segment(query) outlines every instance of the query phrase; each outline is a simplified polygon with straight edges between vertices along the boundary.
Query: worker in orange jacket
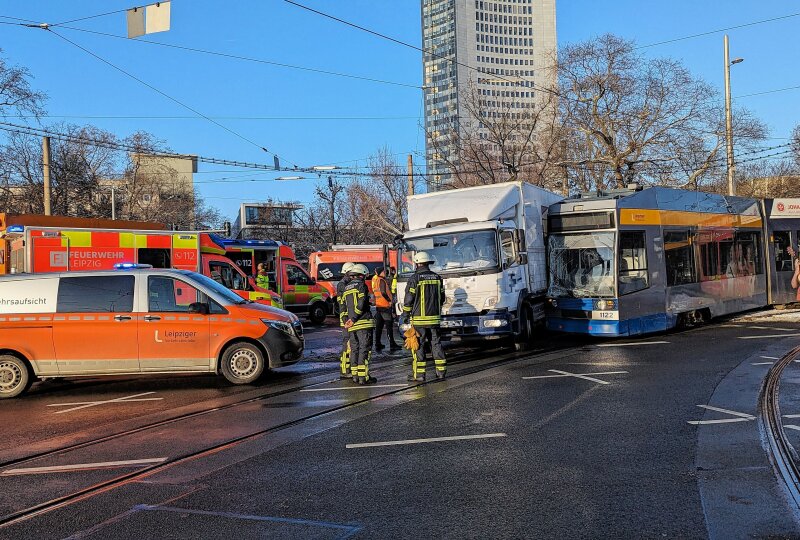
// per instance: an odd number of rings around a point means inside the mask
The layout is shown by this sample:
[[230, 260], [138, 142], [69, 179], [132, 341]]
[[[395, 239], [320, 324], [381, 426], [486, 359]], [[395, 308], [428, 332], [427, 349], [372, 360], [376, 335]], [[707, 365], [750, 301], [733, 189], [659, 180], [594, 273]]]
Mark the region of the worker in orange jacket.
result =
[[393, 296], [390, 286], [386, 277], [386, 268], [377, 268], [371, 282], [375, 306], [376, 308], [375, 349], [379, 352], [386, 348], [381, 344], [381, 335], [385, 325], [390, 351], [394, 352], [401, 348], [395, 341], [394, 337], [393, 304]]

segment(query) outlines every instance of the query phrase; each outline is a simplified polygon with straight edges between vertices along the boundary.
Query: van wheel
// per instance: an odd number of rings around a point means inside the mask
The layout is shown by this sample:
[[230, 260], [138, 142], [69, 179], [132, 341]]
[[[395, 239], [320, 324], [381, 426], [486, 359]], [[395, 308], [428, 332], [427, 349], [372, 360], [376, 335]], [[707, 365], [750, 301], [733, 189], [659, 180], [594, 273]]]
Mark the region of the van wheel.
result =
[[227, 380], [233, 384], [241, 385], [253, 383], [261, 376], [265, 369], [265, 365], [263, 353], [255, 346], [249, 343], [241, 342], [232, 345], [226, 350], [222, 357], [221, 366], [222, 373]]
[[326, 319], [327, 315], [327, 310], [325, 304], [321, 302], [316, 302], [311, 305], [309, 309], [308, 318], [311, 323], [315, 325], [319, 325], [324, 323]]
[[7, 398], [14, 398], [25, 392], [29, 387], [32, 382], [31, 372], [26, 363], [15, 356], [9, 355], [0, 355], [0, 399]]

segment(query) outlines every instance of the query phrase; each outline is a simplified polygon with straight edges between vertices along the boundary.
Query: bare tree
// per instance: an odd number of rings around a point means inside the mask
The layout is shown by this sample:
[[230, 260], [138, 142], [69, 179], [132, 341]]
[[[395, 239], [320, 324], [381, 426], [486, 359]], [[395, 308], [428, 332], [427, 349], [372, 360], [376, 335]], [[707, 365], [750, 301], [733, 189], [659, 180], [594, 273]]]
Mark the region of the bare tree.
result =
[[428, 140], [432, 145], [437, 159], [447, 166], [449, 178], [445, 186], [453, 188], [504, 182], [518, 177], [536, 185], [552, 187], [560, 182], [560, 163], [563, 153], [561, 127], [556, 113], [558, 100], [556, 90], [551, 88], [541, 92], [537, 100], [519, 99], [520, 95], [531, 92], [529, 87], [507, 83], [498, 90], [488, 90], [471, 79], [460, 97], [467, 117], [454, 119], [444, 136], [438, 132], [426, 133]]
[[[576, 188], [584, 191], [623, 186], [632, 181], [694, 187], [704, 178], [719, 170], [720, 155], [724, 136], [721, 101], [713, 88], [693, 75], [678, 61], [664, 58], [648, 59], [637, 53], [633, 42], [611, 35], [606, 35], [591, 41], [566, 47], [559, 54], [560, 112], [567, 138], [567, 160], [571, 182]], [[766, 131], [763, 124], [741, 109], [736, 115], [737, 141], [743, 145], [751, 145], [763, 140]]]
[[4, 58], [0, 56], [0, 115], [6, 115], [10, 112], [20, 115], [29, 114], [38, 117], [43, 113], [42, 105], [46, 98], [45, 94], [32, 89], [30, 85], [30, 74], [26, 68], [9, 65]]
[[[377, 239], [382, 242], [387, 241], [407, 230], [407, 211], [408, 181], [407, 172], [395, 159], [388, 147], [383, 147], [368, 159], [368, 176], [353, 181], [348, 192], [353, 199], [354, 205], [351, 212], [358, 217], [356, 224], [364, 228], [363, 235]], [[412, 181], [416, 182], [416, 175]]]

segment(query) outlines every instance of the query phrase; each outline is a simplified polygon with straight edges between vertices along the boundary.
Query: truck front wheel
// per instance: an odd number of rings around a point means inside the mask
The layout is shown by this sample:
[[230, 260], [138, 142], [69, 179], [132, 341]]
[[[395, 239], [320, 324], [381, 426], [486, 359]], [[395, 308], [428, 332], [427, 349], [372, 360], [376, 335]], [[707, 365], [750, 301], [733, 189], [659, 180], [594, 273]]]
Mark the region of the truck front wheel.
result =
[[518, 332], [514, 337], [513, 341], [515, 351], [524, 351], [530, 349], [530, 342], [533, 332], [533, 318], [530, 306], [527, 304], [523, 304], [520, 309], [518, 321]]

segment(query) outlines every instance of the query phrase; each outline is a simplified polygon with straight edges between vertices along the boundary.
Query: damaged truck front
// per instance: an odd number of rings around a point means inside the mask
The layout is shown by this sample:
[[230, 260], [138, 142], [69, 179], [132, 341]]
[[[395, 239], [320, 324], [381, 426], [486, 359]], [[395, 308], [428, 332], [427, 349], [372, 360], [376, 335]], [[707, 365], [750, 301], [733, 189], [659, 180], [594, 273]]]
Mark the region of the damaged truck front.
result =
[[408, 200], [409, 231], [403, 234], [399, 245], [398, 315], [402, 309], [406, 282], [414, 270], [410, 262], [417, 251], [425, 251], [436, 259], [431, 268], [443, 277], [446, 297], [443, 307], [442, 331], [445, 337], [455, 338], [506, 339], [518, 349], [525, 348], [529, 342], [534, 326], [543, 320], [547, 283], [544, 223], [548, 206], [562, 200], [561, 196], [523, 182], [504, 183], [410, 196]]

